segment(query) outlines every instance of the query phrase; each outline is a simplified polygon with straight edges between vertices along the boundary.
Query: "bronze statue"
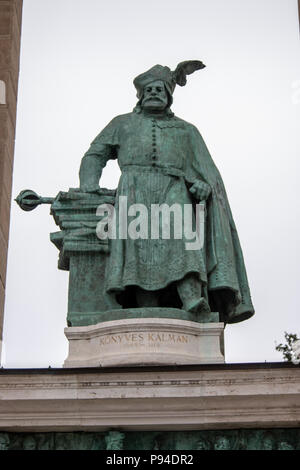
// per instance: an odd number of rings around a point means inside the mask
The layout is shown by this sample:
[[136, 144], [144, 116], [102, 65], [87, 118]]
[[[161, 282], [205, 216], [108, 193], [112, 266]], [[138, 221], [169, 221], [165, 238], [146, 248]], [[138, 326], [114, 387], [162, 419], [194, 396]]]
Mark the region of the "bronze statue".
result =
[[[201, 202], [206, 214], [204, 243], [201, 249], [186, 250], [187, 239], [184, 234], [181, 238], [165, 239], [161, 236], [151, 240], [149, 226], [135, 239], [116, 236], [109, 240], [109, 255], [105, 279], [105, 289], [108, 294], [117, 295], [120, 304], [126, 307], [173, 307], [197, 314], [198, 321], [210, 321], [210, 312], [217, 311], [224, 322], [232, 323], [248, 319], [254, 312], [251, 301], [241, 248], [222, 180], [202, 138], [195, 126], [175, 116], [171, 110], [175, 85], [186, 85], [186, 75], [205, 67], [200, 61], [187, 61], [179, 64], [173, 73], [168, 67], [157, 65], [135, 78], [134, 82], [137, 92], [138, 102], [132, 113], [115, 117], [95, 139], [82, 159], [80, 171], [80, 188], [84, 193], [99, 194], [99, 181], [103, 169], [109, 159], [117, 159], [122, 172], [117, 191], [115, 202], [116, 214], [120, 214], [120, 198], [125, 198], [129, 206], [139, 204], [146, 207], [177, 204], [183, 210], [186, 205], [193, 207]], [[176, 225], [171, 219], [170, 226], [172, 232]], [[193, 213], [193, 225], [197, 221]]]

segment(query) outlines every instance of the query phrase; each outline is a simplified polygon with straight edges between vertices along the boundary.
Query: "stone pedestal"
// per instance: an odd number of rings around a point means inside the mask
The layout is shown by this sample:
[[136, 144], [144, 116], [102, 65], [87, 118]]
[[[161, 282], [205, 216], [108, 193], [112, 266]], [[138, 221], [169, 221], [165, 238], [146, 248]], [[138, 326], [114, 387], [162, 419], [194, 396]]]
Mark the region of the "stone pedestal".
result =
[[199, 323], [183, 320], [167, 318], [136, 318], [103, 322], [95, 325], [65, 328], [65, 334], [69, 342], [69, 354], [63, 367], [95, 367], [139, 365], [173, 365], [196, 364], [224, 363], [224, 356], [222, 347], [224, 327], [224, 323]]

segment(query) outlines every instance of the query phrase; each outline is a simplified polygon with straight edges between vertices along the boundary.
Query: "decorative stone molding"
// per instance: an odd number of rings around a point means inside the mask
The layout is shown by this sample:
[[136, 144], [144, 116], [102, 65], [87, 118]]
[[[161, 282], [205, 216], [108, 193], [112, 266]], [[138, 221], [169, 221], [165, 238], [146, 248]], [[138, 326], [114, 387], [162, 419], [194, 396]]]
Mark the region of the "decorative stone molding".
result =
[[196, 366], [98, 369], [69, 369], [30, 371], [25, 370], [13, 371], [4, 370], [0, 372], [0, 429], [7, 431], [29, 432], [58, 431], [102, 431], [113, 429], [130, 431], [139, 430], [182, 430], [299, 427], [300, 417], [300, 368], [283, 364], [267, 365], [223, 365]]

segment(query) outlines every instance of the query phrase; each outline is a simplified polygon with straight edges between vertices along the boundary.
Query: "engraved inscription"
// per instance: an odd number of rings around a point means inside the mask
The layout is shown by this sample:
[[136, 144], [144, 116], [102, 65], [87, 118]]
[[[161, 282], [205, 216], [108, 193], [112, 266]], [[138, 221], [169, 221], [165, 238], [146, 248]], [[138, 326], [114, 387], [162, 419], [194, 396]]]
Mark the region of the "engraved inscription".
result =
[[143, 332], [141, 333], [128, 333], [113, 335], [106, 335], [99, 338], [100, 346], [113, 345], [139, 346], [144, 345], [152, 346], [153, 347], [158, 346], [162, 343], [176, 344], [177, 343], [186, 344], [190, 341], [188, 335], [176, 334], [177, 333], [153, 332]]

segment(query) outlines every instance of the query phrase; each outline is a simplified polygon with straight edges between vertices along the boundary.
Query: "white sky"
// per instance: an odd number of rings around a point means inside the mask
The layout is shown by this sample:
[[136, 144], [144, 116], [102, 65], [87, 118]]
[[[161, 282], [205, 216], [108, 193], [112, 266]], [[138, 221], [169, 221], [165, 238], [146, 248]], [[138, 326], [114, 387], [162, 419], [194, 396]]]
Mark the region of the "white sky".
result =
[[[300, 333], [299, 323], [300, 257], [299, 186], [300, 51], [297, 0], [151, 0], [24, 0], [21, 57], [13, 193], [14, 199], [22, 189], [29, 188], [44, 196], [55, 196], [59, 191], [78, 186], [78, 172], [82, 156], [95, 136], [114, 116], [131, 111], [136, 102], [132, 79], [157, 63], [175, 68], [178, 62], [189, 59], [201, 59], [208, 67], [189, 77], [187, 86], [175, 90], [173, 110], [178, 116], [196, 125], [202, 134], [223, 177], [243, 249], [256, 314], [251, 320], [226, 327], [226, 362], [257, 362], [281, 360], [281, 355], [275, 351], [275, 341], [282, 342], [284, 331]], [[67, 355], [67, 342], [64, 336], [67, 307], [68, 273], [57, 269], [58, 250], [50, 243], [49, 233], [59, 230], [49, 213], [49, 206], [41, 206], [28, 214], [12, 203], [4, 331], [3, 367], [61, 367]], [[116, 163], [111, 161], [104, 171], [100, 186], [116, 188], [120, 173]]]

